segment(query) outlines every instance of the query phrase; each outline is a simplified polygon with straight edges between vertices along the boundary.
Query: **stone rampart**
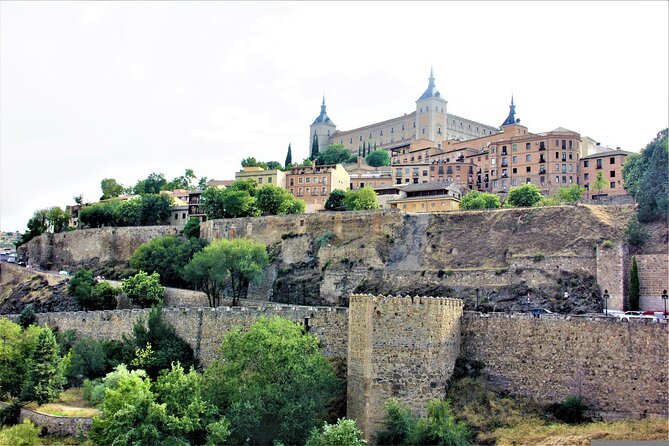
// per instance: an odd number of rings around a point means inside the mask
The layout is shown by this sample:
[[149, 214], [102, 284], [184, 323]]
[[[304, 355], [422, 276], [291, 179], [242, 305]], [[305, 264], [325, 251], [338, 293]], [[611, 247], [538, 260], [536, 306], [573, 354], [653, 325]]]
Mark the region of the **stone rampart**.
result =
[[[92, 421], [90, 417], [68, 417], [52, 415], [44, 413], [21, 408], [19, 418], [21, 422], [26, 418], [30, 420], [37, 426], [43, 429], [43, 434], [47, 435], [75, 437], [81, 437], [86, 435], [91, 429]], [[0, 401], [0, 407], [5, 407], [9, 404]]]
[[634, 320], [628, 323], [620, 322], [612, 318], [548, 317], [534, 318], [530, 315], [518, 314], [514, 315], [466, 313], [462, 322], [462, 354], [469, 358], [483, 360], [486, 378], [495, 388], [548, 403], [560, 402], [570, 395], [581, 396], [588, 407], [607, 419], [659, 416], [667, 417], [669, 404], [667, 386], [669, 366], [669, 350], [668, 346], [669, 324], [652, 322], [648, 320]]
[[85, 267], [92, 268], [111, 267], [121, 264], [125, 264], [137, 247], [153, 238], [177, 233], [177, 228], [168, 226], [151, 226], [147, 227], [116, 227], [79, 230], [54, 234], [48, 233], [35, 238], [26, 244], [18, 248], [18, 256], [30, 264], [49, 270], [70, 270]]
[[608, 301], [608, 308], [614, 310], [622, 310], [626, 309], [626, 301], [625, 288], [627, 269], [627, 247], [621, 243], [616, 243], [608, 242], [612, 244], [601, 244], [596, 247], [597, 270], [597, 280], [602, 293], [607, 290], [610, 297]]
[[[176, 308], [167, 308], [163, 310], [165, 320], [174, 326], [177, 332], [192, 348], [203, 366], [210, 364], [213, 360], [225, 333], [235, 325], [246, 327], [262, 316], [270, 317], [276, 315], [301, 324], [308, 324], [310, 332], [319, 338], [325, 354], [330, 357], [345, 358], [347, 353], [348, 335], [348, 313], [345, 308], [275, 305], [263, 307]], [[83, 312], [37, 313], [38, 323], [56, 326], [62, 331], [71, 329], [76, 330], [79, 337], [85, 336], [97, 339], [121, 339], [123, 335], [131, 335], [134, 323], [140, 318], [146, 319], [149, 309], [133, 309]]]
[[350, 297], [348, 362], [347, 379], [347, 416], [356, 420], [368, 439], [373, 439], [376, 433], [383, 428], [384, 404], [388, 398], [393, 397], [406, 404], [417, 414], [425, 415], [428, 401], [445, 397], [446, 383], [452, 374], [460, 344], [460, 322], [463, 306], [462, 300], [443, 298], [354, 295]]
[[669, 290], [669, 257], [666, 253], [662, 254], [641, 255], [635, 256], [637, 263], [639, 275], [640, 291], [640, 309], [647, 310], [663, 311], [664, 305], [661, 296], [664, 290]]

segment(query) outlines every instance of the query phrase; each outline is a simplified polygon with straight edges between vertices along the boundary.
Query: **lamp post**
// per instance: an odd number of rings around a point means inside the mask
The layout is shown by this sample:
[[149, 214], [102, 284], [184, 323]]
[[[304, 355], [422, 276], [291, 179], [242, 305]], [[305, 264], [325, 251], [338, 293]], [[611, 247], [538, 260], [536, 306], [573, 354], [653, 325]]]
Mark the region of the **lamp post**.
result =
[[608, 291], [609, 290], [605, 290], [603, 295], [602, 297], [604, 301], [605, 305], [605, 315], [608, 316], [608, 300], [610, 297]]
[[667, 317], [667, 300], [669, 299], [669, 295], [667, 293], [667, 289], [663, 290], [663, 294], [661, 296], [664, 302], [664, 319], [668, 318]]
[[[479, 299], [479, 288], [476, 288], [476, 309], [478, 309]], [[665, 302], [665, 307], [666, 307], [666, 300]], [[665, 312], [666, 312], [666, 308], [665, 308]], [[666, 290], [665, 293], [666, 295]]]

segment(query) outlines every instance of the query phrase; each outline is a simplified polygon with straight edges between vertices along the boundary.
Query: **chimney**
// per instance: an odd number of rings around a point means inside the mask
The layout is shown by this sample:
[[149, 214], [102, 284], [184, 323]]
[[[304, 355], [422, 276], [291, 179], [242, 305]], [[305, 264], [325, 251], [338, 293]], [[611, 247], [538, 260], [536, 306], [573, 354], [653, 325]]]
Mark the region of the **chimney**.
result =
[[616, 147], [616, 150], [621, 150], [621, 147]]

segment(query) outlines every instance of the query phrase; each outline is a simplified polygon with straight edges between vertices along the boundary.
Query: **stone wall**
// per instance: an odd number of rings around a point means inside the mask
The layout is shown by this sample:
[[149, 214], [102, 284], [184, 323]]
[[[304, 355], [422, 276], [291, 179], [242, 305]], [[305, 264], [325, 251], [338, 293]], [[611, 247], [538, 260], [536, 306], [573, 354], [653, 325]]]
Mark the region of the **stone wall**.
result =
[[641, 255], [635, 256], [637, 263], [639, 275], [640, 289], [640, 306], [641, 310], [647, 310], [664, 311], [664, 303], [661, 298], [662, 292], [669, 289], [669, 256], [666, 254], [653, 254], [651, 255]]
[[[57, 416], [21, 408], [19, 419], [21, 423], [26, 418], [32, 421], [35, 425], [43, 429], [43, 435], [49, 435], [75, 437], [79, 437], [87, 435], [91, 428], [92, 420], [88, 417], [71, 417]], [[9, 404], [0, 401], [0, 407], [5, 407]]]
[[460, 344], [460, 319], [462, 314], [463, 302], [455, 299], [424, 297], [404, 297], [360, 295], [352, 295], [350, 300], [348, 364], [347, 377], [347, 416], [357, 421], [367, 439], [373, 439], [376, 433], [383, 428], [384, 404], [388, 398], [393, 397], [406, 404], [417, 414], [425, 415], [428, 401], [445, 396], [446, 383], [452, 374]]
[[485, 365], [484, 375], [495, 388], [548, 403], [560, 402], [570, 395], [582, 396], [586, 405], [607, 419], [659, 416], [667, 417], [669, 404], [667, 388], [669, 365], [669, 351], [668, 346], [669, 324], [654, 323], [649, 320], [634, 320], [628, 323], [622, 323], [612, 318], [544, 317], [538, 319], [528, 315], [516, 314], [511, 315], [466, 313], [462, 322], [462, 354], [467, 357], [482, 360]]
[[128, 227], [88, 229], [53, 234], [47, 233], [35, 238], [26, 244], [18, 248], [18, 257], [28, 263], [47, 270], [70, 270], [84, 267], [93, 268], [111, 267], [125, 264], [137, 247], [155, 237], [177, 234], [177, 228], [168, 226], [151, 226], [149, 227]]
[[597, 281], [603, 294], [607, 289], [610, 297], [608, 301], [608, 309], [615, 310], [622, 310], [626, 309], [626, 300], [625, 287], [627, 271], [627, 247], [621, 243], [612, 243], [612, 246], [604, 247], [601, 244], [596, 247], [597, 271]]
[[[325, 354], [330, 357], [345, 358], [347, 353], [348, 335], [348, 313], [345, 308], [274, 305], [265, 307], [174, 308], [166, 308], [163, 313], [165, 320], [174, 326], [177, 332], [192, 348], [203, 366], [210, 365], [225, 334], [233, 325], [247, 327], [261, 316], [271, 317], [277, 315], [301, 324], [308, 318], [309, 331], [320, 339]], [[128, 335], [132, 333], [133, 324], [140, 318], [146, 319], [150, 310], [144, 309], [81, 312], [37, 313], [38, 323], [56, 326], [62, 331], [70, 329], [76, 330], [78, 336], [85, 336], [97, 339], [121, 339], [124, 334]]]

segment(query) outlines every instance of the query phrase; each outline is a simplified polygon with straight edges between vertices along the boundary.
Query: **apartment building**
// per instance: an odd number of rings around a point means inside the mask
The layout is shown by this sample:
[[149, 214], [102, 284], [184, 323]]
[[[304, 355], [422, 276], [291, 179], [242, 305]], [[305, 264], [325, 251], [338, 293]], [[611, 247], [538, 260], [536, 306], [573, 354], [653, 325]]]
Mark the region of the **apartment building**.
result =
[[384, 187], [393, 184], [391, 169], [389, 166], [382, 166], [376, 167], [370, 166], [365, 162], [363, 157], [358, 156], [356, 164], [347, 164], [343, 165], [350, 177], [349, 189], [354, 190], [364, 187], [370, 187], [374, 188], [379, 187]]
[[312, 212], [323, 209], [326, 202], [332, 190], [337, 189], [348, 190], [350, 183], [350, 177], [348, 173], [340, 163], [335, 165], [297, 166], [286, 172], [286, 188], [292, 195], [301, 200], [305, 201], [307, 212]]
[[283, 171], [276, 169], [267, 170], [257, 166], [245, 167], [240, 171], [235, 173], [235, 181], [239, 180], [252, 179], [261, 187], [268, 184], [275, 185], [284, 188], [286, 187], [286, 175]]
[[[632, 153], [618, 149], [601, 153], [597, 153], [581, 158], [580, 163], [580, 182], [586, 190], [586, 198], [613, 196], [627, 194], [623, 184], [622, 170], [626, 157]], [[600, 172], [605, 182], [605, 186], [599, 191], [595, 186], [595, 182]]]

